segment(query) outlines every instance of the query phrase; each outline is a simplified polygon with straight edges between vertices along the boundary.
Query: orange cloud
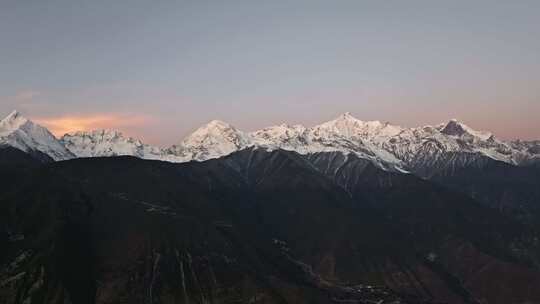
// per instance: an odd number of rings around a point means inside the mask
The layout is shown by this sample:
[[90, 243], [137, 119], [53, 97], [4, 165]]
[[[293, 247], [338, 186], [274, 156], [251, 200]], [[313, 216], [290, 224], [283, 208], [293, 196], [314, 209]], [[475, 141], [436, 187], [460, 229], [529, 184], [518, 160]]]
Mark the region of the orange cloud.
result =
[[134, 127], [145, 125], [152, 120], [148, 117], [144, 116], [105, 114], [97, 114], [99, 115], [81, 116], [67, 116], [51, 118], [35, 118], [34, 121], [46, 127], [56, 136], [61, 136], [67, 133], [78, 131], [89, 131], [99, 129], [114, 129]]

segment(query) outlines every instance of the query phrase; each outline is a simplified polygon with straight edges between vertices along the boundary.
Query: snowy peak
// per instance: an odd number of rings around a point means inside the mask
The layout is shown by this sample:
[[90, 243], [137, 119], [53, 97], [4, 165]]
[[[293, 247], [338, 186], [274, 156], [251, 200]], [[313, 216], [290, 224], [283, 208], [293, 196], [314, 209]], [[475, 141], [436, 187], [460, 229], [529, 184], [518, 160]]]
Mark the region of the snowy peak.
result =
[[144, 144], [139, 140], [129, 137], [125, 137], [121, 132], [112, 130], [95, 130], [93, 131], [81, 131], [67, 134], [62, 137], [61, 142], [74, 154], [78, 157], [96, 157], [113, 156], [128, 155], [151, 159], [157, 159], [161, 156], [161, 152], [159, 148]]
[[444, 134], [451, 136], [460, 137], [469, 135], [478, 138], [482, 140], [487, 140], [493, 137], [492, 133], [486, 132], [477, 131], [469, 127], [462, 122], [456, 119], [452, 119], [445, 124], [441, 125], [440, 131]]
[[233, 144], [238, 147], [241, 147], [249, 142], [247, 135], [237, 129], [233, 126], [225, 122], [218, 120], [214, 120], [199, 128], [181, 142], [181, 145], [185, 147], [190, 147], [205, 144], [213, 145], [218, 144]]
[[22, 116], [17, 110], [13, 110], [7, 117], [2, 120], [5, 121], [14, 121], [20, 119], [21, 119], [26, 121], [27, 119]]
[[198, 137], [215, 136], [219, 136], [225, 134], [236, 134], [240, 132], [236, 128], [229, 124], [220, 120], [213, 120], [199, 128], [190, 135], [190, 137]]
[[307, 129], [301, 125], [295, 125], [281, 124], [281, 125], [269, 127], [253, 132], [250, 134], [253, 139], [258, 145], [265, 146], [271, 148], [281, 148], [290, 150], [301, 145], [305, 144], [305, 134]]
[[466, 133], [467, 133], [463, 124], [456, 119], [451, 119], [445, 124], [441, 127], [441, 132], [447, 135], [456, 136], [460, 136]]
[[312, 128], [315, 137], [325, 137], [340, 136], [347, 139], [358, 140], [365, 140], [372, 139], [377, 140], [377, 137], [383, 137], [394, 136], [403, 131], [403, 128], [378, 121], [363, 121], [353, 117], [348, 111], [347, 113], [342, 114], [335, 119], [316, 126]]
[[307, 128], [302, 125], [289, 125], [284, 123], [279, 125], [265, 128], [257, 131], [253, 132], [253, 134], [260, 134], [265, 136], [269, 138], [272, 137], [288, 137], [286, 138], [298, 136], [305, 132]]
[[0, 136], [6, 136], [10, 134], [12, 132], [18, 129], [23, 125], [28, 122], [28, 121], [29, 120], [22, 116], [19, 112], [15, 110], [2, 120], [0, 122]]
[[18, 111], [14, 111], [0, 122], [0, 144], [12, 146], [13, 147], [29, 153], [38, 152], [45, 154], [55, 160], [63, 160], [73, 158], [73, 154], [68, 151], [46, 128], [36, 124], [24, 117]]
[[199, 128], [183, 140], [181, 143], [170, 148], [167, 152], [176, 156], [182, 159], [202, 161], [213, 158], [217, 158], [231, 153], [252, 145], [252, 140], [248, 135], [225, 122], [218, 120], [214, 120]]
[[348, 112], [342, 114], [335, 119], [321, 124], [312, 128], [316, 137], [325, 137], [340, 136], [349, 139], [354, 137], [358, 135], [363, 128], [365, 124], [363, 121], [359, 120], [354, 117]]
[[94, 139], [101, 142], [122, 142], [124, 141], [131, 142], [138, 145], [142, 145], [142, 142], [140, 140], [129, 137], [125, 137], [123, 133], [119, 131], [107, 129], [99, 129], [101, 130], [85, 131], [79, 131], [66, 134], [60, 139], [63, 141], [79, 137], [80, 138]]
[[339, 115], [336, 119], [332, 120], [336, 122], [338, 121], [347, 122], [345, 121], [354, 122], [361, 122], [360, 120], [356, 118], [349, 112], [346, 112]]

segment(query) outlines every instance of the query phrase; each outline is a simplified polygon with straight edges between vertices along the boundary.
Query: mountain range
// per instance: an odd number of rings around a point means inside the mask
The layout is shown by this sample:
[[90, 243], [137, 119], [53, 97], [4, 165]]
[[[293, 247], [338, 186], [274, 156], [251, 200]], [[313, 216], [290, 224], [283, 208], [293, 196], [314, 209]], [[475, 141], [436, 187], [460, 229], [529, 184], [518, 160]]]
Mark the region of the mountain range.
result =
[[271, 151], [279, 149], [296, 152], [305, 155], [322, 152], [340, 152], [368, 160], [378, 167], [390, 171], [409, 172], [426, 177], [480, 163], [482, 159], [489, 159], [503, 162], [515, 166], [524, 166], [540, 163], [540, 141], [506, 141], [496, 138], [493, 134], [474, 130], [458, 120], [453, 119], [439, 125], [410, 128], [406, 128], [378, 121], [363, 121], [355, 118], [349, 113], [345, 113], [333, 120], [308, 128], [301, 125], [278, 125], [251, 132], [244, 132], [223, 121], [215, 120], [199, 128], [176, 145], [164, 148], [148, 145], [137, 139], [126, 137], [120, 132], [111, 130], [82, 131], [66, 134], [58, 140], [46, 129], [21, 116], [18, 112], [14, 111], [0, 122], [0, 143], [57, 160], [85, 157], [134, 156], [139, 158], [175, 162], [202, 161], [225, 156], [231, 153], [252, 147], [262, 148]]
[[212, 121], [169, 148], [154, 147], [111, 130], [70, 133], [57, 140], [48, 130], [14, 112], [0, 122], [0, 303], [92, 304], [119, 303], [255, 303], [472, 304], [540, 303], [540, 193], [539, 142], [503, 141], [486, 132], [475, 131], [455, 119], [436, 126], [404, 128], [385, 123], [361, 121], [346, 113], [331, 121], [312, 127], [280, 125], [249, 133], [220, 121]]

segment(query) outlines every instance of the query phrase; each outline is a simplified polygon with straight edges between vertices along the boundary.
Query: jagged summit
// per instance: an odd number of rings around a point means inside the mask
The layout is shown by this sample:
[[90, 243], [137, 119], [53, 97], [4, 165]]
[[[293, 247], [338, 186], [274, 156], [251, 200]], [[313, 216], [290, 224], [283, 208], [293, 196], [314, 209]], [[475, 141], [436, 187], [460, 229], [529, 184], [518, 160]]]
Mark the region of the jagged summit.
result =
[[205, 129], [203, 128], [210, 129], [216, 128], [219, 129], [235, 128], [230, 124], [221, 120], [214, 119], [214, 120], [209, 121], [208, 123], [199, 128], [200, 129]]
[[171, 148], [167, 149], [166, 154], [170, 154], [182, 160], [194, 160], [201, 161], [226, 155], [252, 145], [252, 142], [248, 135], [225, 122], [218, 120], [213, 120], [199, 128], [189, 135], [177, 145], [172, 146]]
[[341, 114], [334, 120], [359, 120], [351, 114], [351, 112], [345, 112]]
[[441, 130], [442, 133], [449, 135], [460, 136], [466, 133], [467, 133], [467, 127], [456, 119], [451, 119], [451, 120], [447, 122]]
[[380, 125], [385, 124], [378, 120], [368, 121], [366, 121], [359, 119], [351, 114], [351, 112], [346, 112], [341, 114], [334, 119], [329, 121], [330, 122], [347, 121], [359, 123], [363, 124]]
[[354, 117], [348, 112], [347, 112], [334, 119], [323, 123], [312, 128], [315, 133], [315, 136], [321, 137], [336, 136], [341, 136], [347, 138], [353, 137], [358, 134], [358, 131], [364, 126], [364, 122]]
[[214, 143], [214, 141], [228, 141], [239, 144], [246, 140], [246, 135], [241, 131], [240, 131], [230, 124], [219, 120], [212, 120], [205, 125], [201, 127], [196, 130], [182, 141], [180, 145], [187, 146], [191, 146], [200, 143]]
[[60, 140], [66, 148], [79, 157], [117, 156], [122, 155], [129, 155], [149, 159], [159, 159], [162, 153], [159, 148], [144, 144], [140, 140], [130, 137], [126, 137], [119, 131], [105, 129], [90, 131], [79, 131], [66, 134]]
[[10, 120], [17, 119], [17, 118], [22, 116], [17, 110], [13, 110], [5, 119], [6, 120]]
[[455, 118], [449, 120], [446, 124], [441, 124], [439, 128], [442, 133], [451, 136], [457, 136], [457, 137], [470, 135], [469, 136], [477, 137], [482, 140], [487, 140], [494, 135], [488, 132], [478, 131], [473, 129], [461, 121]]
[[341, 136], [348, 139], [359, 140], [374, 139], [377, 137], [383, 137], [394, 136], [401, 132], [403, 128], [391, 124], [387, 122], [385, 123], [377, 120], [371, 121], [363, 121], [352, 116], [349, 111], [337, 117], [336, 119], [325, 122], [312, 128], [317, 136]]
[[77, 131], [66, 133], [64, 136], [86, 135], [95, 135], [108, 136], [112, 136], [123, 137], [124, 136], [122, 132], [117, 130], [109, 129], [95, 129], [97, 130], [85, 131]]
[[5, 136], [21, 127], [24, 124], [28, 122], [28, 119], [27, 119], [21, 115], [18, 111], [14, 110], [10, 114], [0, 121], [0, 136]]
[[58, 141], [46, 128], [34, 123], [23, 116], [17, 111], [12, 111], [7, 117], [0, 121], [0, 144], [11, 146], [29, 153], [43, 153], [55, 160], [63, 160], [75, 157], [74, 155], [65, 148], [63, 144]]
[[138, 142], [139, 144], [143, 144], [140, 140], [130, 137], [126, 137], [121, 131], [110, 129], [95, 129], [97, 130], [85, 131], [78, 131], [66, 133], [61, 139], [61, 141], [65, 141], [68, 139], [77, 138], [75, 137], [90, 138], [99, 139], [103, 141], [110, 141], [121, 140], [125, 139], [134, 142]]

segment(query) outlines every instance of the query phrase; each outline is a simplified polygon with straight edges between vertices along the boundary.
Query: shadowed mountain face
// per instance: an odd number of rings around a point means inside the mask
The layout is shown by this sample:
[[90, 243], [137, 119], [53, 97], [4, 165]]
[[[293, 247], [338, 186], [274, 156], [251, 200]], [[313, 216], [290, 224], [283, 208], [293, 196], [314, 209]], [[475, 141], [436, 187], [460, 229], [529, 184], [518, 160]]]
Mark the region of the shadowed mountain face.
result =
[[540, 170], [534, 166], [528, 166], [518, 167], [491, 160], [484, 160], [481, 165], [475, 166], [464, 167], [447, 174], [438, 174], [433, 176], [432, 180], [445, 186], [470, 196], [482, 203], [497, 210], [502, 213], [507, 214], [523, 222], [533, 226], [540, 231]]
[[24, 182], [28, 180], [28, 176], [45, 163], [52, 160], [45, 155], [37, 153], [28, 154], [18, 149], [7, 146], [0, 145], [0, 167], [1, 171], [0, 178], [0, 184], [1, 188], [0, 193], [0, 197], [1, 197], [21, 186]]
[[[523, 276], [519, 275], [520, 283], [516, 284], [505, 273], [513, 261], [522, 261], [536, 269], [539, 264], [538, 230], [512, 214], [493, 209], [484, 201], [476, 201], [465, 195], [466, 191], [447, 190], [447, 185], [438, 186], [429, 181], [419, 179], [412, 175], [400, 174], [378, 170], [364, 160], [351, 156], [345, 157], [339, 154], [323, 153], [310, 155], [310, 162], [348, 191], [355, 201], [368, 203], [401, 231], [406, 233], [405, 237], [417, 253], [421, 252], [428, 257], [441, 257], [440, 262], [435, 269], [445, 271], [460, 282], [461, 286], [475, 295], [476, 299], [490, 303], [502, 303], [516, 301], [516, 294], [529, 294], [533, 289], [529, 274]], [[506, 288], [487, 292], [488, 296], [483, 297], [481, 290], [487, 291], [486, 283], [492, 280], [495, 272], [498, 284], [507, 286], [513, 285], [521, 291]], [[521, 179], [514, 182], [531, 193], [536, 189], [531, 182], [523, 184], [525, 176], [521, 175]], [[484, 179], [488, 184], [490, 179], [497, 180], [497, 175], [505, 172], [487, 172], [484, 177], [478, 177], [477, 184]], [[498, 186], [512, 188], [513, 183], [507, 183], [501, 178]], [[538, 213], [532, 213], [529, 219], [538, 219]], [[531, 206], [540, 199], [530, 199]], [[536, 176], [528, 176], [534, 181], [539, 181]], [[479, 162], [478, 171], [482, 172]], [[513, 176], [508, 176], [509, 182]], [[500, 261], [493, 262], [493, 258]], [[496, 294], [501, 296], [492, 298]], [[493, 162], [500, 165], [504, 163]]]
[[512, 303], [539, 302], [540, 273], [536, 267], [539, 255], [534, 232], [527, 226], [468, 197], [414, 176], [383, 171], [367, 161], [337, 153], [320, 153], [302, 156], [293, 152], [248, 149], [214, 160], [181, 164], [142, 160], [130, 157], [79, 159], [42, 165], [21, 154], [0, 154], [0, 160], [13, 158], [27, 166], [21, 172], [8, 161], [0, 161], [1, 169], [16, 171], [21, 181], [0, 192], [0, 240], [2, 248], [0, 278], [0, 303], [182, 303], [436, 303]]

